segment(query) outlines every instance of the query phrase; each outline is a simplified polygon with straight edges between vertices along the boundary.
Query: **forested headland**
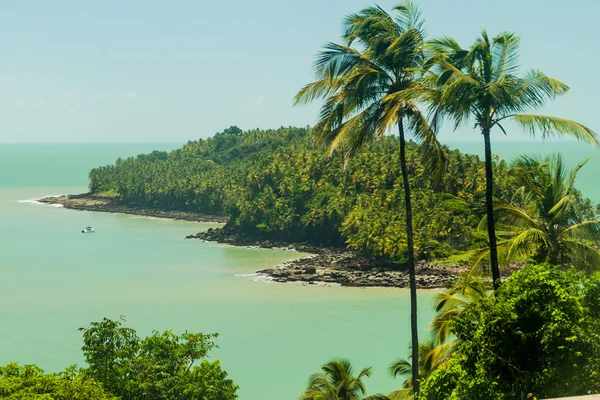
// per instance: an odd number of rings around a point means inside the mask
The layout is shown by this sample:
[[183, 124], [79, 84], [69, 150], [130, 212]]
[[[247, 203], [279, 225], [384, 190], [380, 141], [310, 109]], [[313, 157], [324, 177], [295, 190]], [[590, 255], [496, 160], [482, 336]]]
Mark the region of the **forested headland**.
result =
[[[391, 136], [369, 143], [346, 164], [341, 153], [325, 158], [323, 147], [312, 143], [310, 128], [282, 128], [271, 130], [252, 130], [244, 132], [236, 127], [230, 127], [210, 138], [191, 141], [171, 153], [157, 151], [119, 160], [114, 164], [93, 169], [89, 174], [91, 193], [115, 195], [124, 204], [166, 210], [180, 210], [228, 217], [227, 229], [253, 238], [308, 243], [321, 246], [343, 246], [399, 263], [404, 261], [406, 243], [402, 185], [398, 163], [399, 149], [397, 137]], [[438, 182], [427, 173], [416, 145], [409, 143], [407, 156], [414, 196], [414, 211], [417, 257], [422, 260], [434, 260], [483, 248], [487, 245], [486, 232], [478, 227], [482, 219], [485, 184], [484, 162], [477, 156], [445, 148], [447, 163], [444, 179]], [[510, 164], [496, 157], [494, 161], [495, 186], [493, 195], [508, 202], [513, 200], [522, 183], [509, 173]], [[581, 212], [592, 216], [596, 213], [593, 203], [574, 190], [575, 203]]]

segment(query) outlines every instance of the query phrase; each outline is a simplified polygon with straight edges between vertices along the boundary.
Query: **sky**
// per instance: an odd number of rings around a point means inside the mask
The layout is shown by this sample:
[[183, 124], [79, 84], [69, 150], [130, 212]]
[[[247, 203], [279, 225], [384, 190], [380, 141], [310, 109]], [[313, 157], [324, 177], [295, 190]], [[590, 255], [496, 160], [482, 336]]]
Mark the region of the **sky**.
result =
[[[339, 40], [343, 16], [376, 3], [367, 0], [310, 0], [292, 1], [270, 0], [237, 1], [71, 0], [1, 0], [0, 10], [0, 142], [182, 142], [210, 136], [232, 125], [246, 129], [314, 125], [320, 105], [293, 106], [293, 95], [313, 78], [311, 66], [316, 54], [325, 43]], [[504, 30], [514, 31], [522, 37], [521, 60], [523, 70], [535, 68], [568, 84], [572, 91], [547, 107], [543, 112], [576, 120], [600, 132], [600, 124], [596, 116], [600, 104], [594, 94], [600, 92], [600, 81], [596, 72], [600, 62], [597, 26], [600, 3], [592, 0], [555, 1], [551, 0], [418, 0], [430, 38], [450, 34], [464, 47], [468, 47], [485, 27], [492, 36]], [[455, 133], [448, 123], [439, 134], [443, 141], [481, 140], [479, 133], [467, 126]], [[380, 0], [377, 4], [389, 10], [397, 1]], [[511, 128], [508, 139], [515, 140], [525, 136]]]

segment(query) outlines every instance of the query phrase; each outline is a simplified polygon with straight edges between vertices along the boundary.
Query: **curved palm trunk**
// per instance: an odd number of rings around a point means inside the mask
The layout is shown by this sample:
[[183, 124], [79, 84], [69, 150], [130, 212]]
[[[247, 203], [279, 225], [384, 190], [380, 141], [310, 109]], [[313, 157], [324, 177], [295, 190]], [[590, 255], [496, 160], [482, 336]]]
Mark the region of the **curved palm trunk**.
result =
[[483, 129], [482, 133], [484, 137], [485, 151], [485, 164], [486, 186], [485, 196], [486, 198], [486, 207], [487, 223], [490, 252], [490, 262], [492, 274], [494, 290], [497, 290], [500, 284], [500, 277], [495, 227], [493, 200], [493, 175], [492, 160], [490, 136], [490, 129]]
[[412, 220], [412, 210], [410, 186], [408, 178], [405, 149], [406, 145], [402, 118], [399, 118], [398, 124], [400, 143], [400, 159], [405, 201], [407, 246], [410, 288], [411, 312], [412, 364], [412, 375], [413, 393], [419, 394], [419, 369], [418, 342], [416, 285], [415, 268], [414, 243]]

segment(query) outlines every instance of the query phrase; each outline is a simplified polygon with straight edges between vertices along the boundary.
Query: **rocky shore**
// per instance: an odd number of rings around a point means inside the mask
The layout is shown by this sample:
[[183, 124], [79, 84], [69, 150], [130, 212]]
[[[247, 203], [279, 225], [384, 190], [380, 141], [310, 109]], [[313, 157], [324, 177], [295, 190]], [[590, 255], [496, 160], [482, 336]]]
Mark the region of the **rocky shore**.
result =
[[[267, 240], [262, 240], [237, 234], [226, 227], [220, 228], [210, 228], [206, 231], [187, 236], [186, 239], [198, 239], [240, 246], [268, 248], [280, 248], [313, 254], [309, 257], [305, 257], [268, 269], [256, 272], [271, 278], [274, 282], [286, 282], [325, 283], [356, 287], [388, 287], [407, 288], [409, 284], [408, 271], [376, 260], [365, 257], [344, 248], [325, 248], [305, 243], [295, 243]], [[111, 197], [87, 193], [83, 194], [48, 197], [38, 200], [42, 203], [60, 205], [67, 209], [114, 213], [120, 213], [198, 222], [210, 222], [227, 223], [225, 217], [181, 211], [169, 211], [126, 205]], [[450, 287], [460, 273], [466, 271], [466, 267], [456, 265], [442, 266], [431, 263], [418, 263], [416, 270], [417, 287], [421, 289], [443, 288]]]
[[150, 208], [132, 206], [121, 203], [116, 198], [87, 193], [83, 194], [68, 195], [53, 197], [48, 197], [37, 200], [42, 203], [60, 205], [67, 209], [115, 213], [120, 213], [147, 216], [150, 217], [164, 218], [197, 222], [212, 222], [223, 223], [228, 222], [226, 218], [220, 216], [210, 215], [181, 211], [166, 211]]
[[[333, 283], [344, 286], [361, 287], [386, 287], [409, 288], [408, 270], [401, 271], [383, 267], [357, 265], [356, 261], [361, 258], [350, 252], [339, 254], [321, 254], [311, 257], [304, 258], [284, 264], [272, 269], [266, 269], [258, 272], [270, 277], [277, 282]], [[449, 288], [460, 273], [466, 269], [458, 267], [444, 267], [426, 264], [418, 264], [416, 270], [416, 283], [418, 289]]]
[[[392, 268], [395, 266], [362, 256], [355, 252], [342, 248], [323, 248], [304, 243], [293, 243], [264, 240], [258, 240], [237, 234], [225, 228], [211, 228], [207, 231], [185, 237], [189, 239], [197, 239], [250, 247], [277, 248], [313, 253], [313, 255], [282, 264], [274, 268], [261, 270], [256, 272], [271, 278], [276, 282], [295, 282], [339, 284], [343, 286], [364, 287], [386, 287], [409, 288], [409, 278], [407, 269]], [[459, 266], [443, 266], [427, 263], [418, 263], [416, 270], [416, 276], [417, 287], [421, 289], [446, 288], [451, 286], [461, 272], [467, 271], [468, 268]]]

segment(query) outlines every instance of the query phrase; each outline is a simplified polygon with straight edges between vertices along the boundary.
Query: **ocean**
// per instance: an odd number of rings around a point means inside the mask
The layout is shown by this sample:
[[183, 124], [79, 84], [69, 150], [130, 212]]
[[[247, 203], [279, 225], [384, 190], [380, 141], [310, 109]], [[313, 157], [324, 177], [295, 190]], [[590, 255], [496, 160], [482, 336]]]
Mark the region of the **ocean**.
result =
[[[86, 192], [88, 170], [92, 167], [112, 163], [118, 158], [151, 151], [176, 149], [181, 144], [0, 144], [0, 364], [13, 361], [37, 364], [48, 371], [58, 371], [72, 364], [84, 365], [79, 328], [104, 317], [115, 318], [124, 315], [128, 324], [144, 336], [156, 330], [219, 332], [218, 349], [210, 354], [210, 359], [219, 359], [223, 367], [240, 387], [239, 398], [243, 400], [299, 398], [310, 376], [332, 358], [349, 358], [357, 372], [364, 367], [373, 367], [373, 376], [365, 381], [369, 394], [386, 393], [401, 386], [401, 380], [391, 378], [387, 372], [388, 365], [397, 358], [408, 356], [409, 336], [409, 291], [402, 289], [358, 288], [272, 283], [253, 276], [254, 272], [303, 255], [278, 249], [251, 249], [184, 239], [188, 235], [218, 225], [176, 221], [127, 215], [76, 211], [35, 203], [41, 196]], [[508, 159], [525, 152], [550, 153], [560, 149], [571, 165], [597, 154], [597, 150], [573, 143], [504, 143], [494, 143], [494, 152]], [[600, 201], [600, 188], [596, 183], [596, 171], [600, 170], [600, 157], [595, 156], [581, 172], [576, 186], [595, 201]], [[419, 322], [422, 338], [433, 312], [431, 305], [435, 291], [419, 291]], [[450, 143], [450, 147], [481, 154], [483, 149], [480, 143]], [[98, 231], [91, 235], [80, 234], [84, 226], [93, 226]]]

